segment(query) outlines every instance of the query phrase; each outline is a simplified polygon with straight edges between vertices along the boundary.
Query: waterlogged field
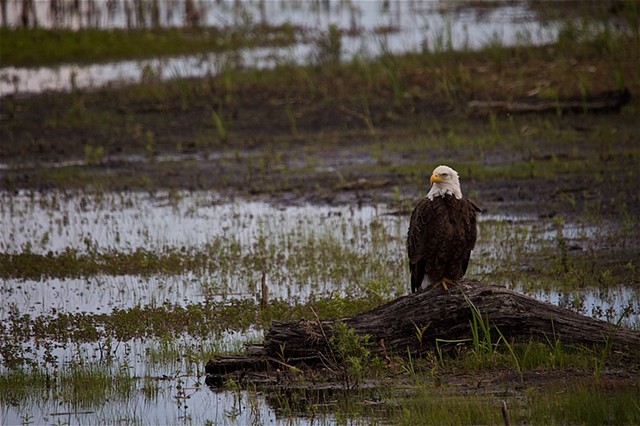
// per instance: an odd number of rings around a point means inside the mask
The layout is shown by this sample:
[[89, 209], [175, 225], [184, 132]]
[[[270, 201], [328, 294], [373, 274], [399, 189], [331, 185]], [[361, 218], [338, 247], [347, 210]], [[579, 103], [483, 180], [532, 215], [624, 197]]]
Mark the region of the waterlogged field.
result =
[[[40, 64], [132, 60], [136, 84], [100, 87], [101, 65], [91, 64], [86, 73], [74, 65], [57, 67], [55, 88], [70, 91], [22, 95], [31, 70], [5, 69], [0, 112], [0, 424], [502, 424], [504, 403], [513, 424], [640, 424], [640, 348], [617, 346], [617, 327], [640, 329], [640, 251], [638, 181], [638, 59], [640, 2], [622, 1], [613, 6], [598, 2], [498, 4], [471, 14], [457, 1], [446, 14], [439, 11], [447, 2], [236, 2], [214, 2], [182, 31], [169, 20], [144, 29], [167, 2], [141, 2], [134, 13], [116, 0], [113, 19], [95, 26], [136, 27], [134, 31], [3, 29], [3, 61], [19, 66], [27, 64], [9, 52], [30, 54]], [[377, 354], [373, 343], [336, 322], [329, 344], [334, 357], [315, 369], [289, 365], [283, 348], [277, 371], [239, 373], [223, 383], [205, 382], [205, 363], [217, 354], [248, 354], [275, 321], [338, 319], [360, 314], [409, 292], [405, 238], [411, 206], [426, 188], [425, 175], [439, 162], [456, 167], [463, 179], [463, 191], [482, 206], [478, 241], [467, 276], [488, 285], [499, 285], [610, 322], [610, 332], [595, 346], [570, 345], [562, 336], [507, 341], [492, 321], [472, 309], [468, 338], [411, 354]], [[471, 110], [471, 101], [493, 100], [558, 101], [582, 98], [583, 110], [514, 114]], [[587, 108], [591, 96], [625, 88], [632, 98], [619, 110], [592, 115]], [[229, 38], [209, 37], [220, 7], [232, 13]], [[88, 3], [75, 1], [61, 28], [84, 26], [79, 10]], [[61, 3], [53, 0], [16, 17], [51, 25], [36, 16]], [[502, 23], [505, 10], [531, 11], [494, 31], [493, 17]], [[101, 54], [94, 47], [114, 38], [126, 41]], [[170, 58], [199, 53], [184, 60], [189, 73]], [[267, 57], [249, 61], [244, 55], [257, 49]], [[295, 14], [313, 25], [311, 33], [292, 18]], [[8, 1], [10, 12], [34, 2]], [[170, 2], [178, 11], [198, 2]], [[429, 326], [415, 329], [421, 343]], [[273, 55], [283, 47], [291, 56]], [[435, 22], [426, 13], [434, 7]]]
[[[300, 390], [276, 396], [260, 389], [231, 384], [220, 390], [204, 386], [204, 364], [213, 354], [241, 352], [245, 343], [260, 341], [271, 320], [309, 318], [315, 312], [324, 317], [342, 317], [408, 293], [408, 272], [404, 245], [409, 213], [384, 205], [362, 206], [275, 205], [259, 201], [221, 199], [219, 193], [178, 191], [131, 192], [21, 191], [0, 194], [1, 353], [5, 362], [1, 374], [0, 414], [4, 423], [156, 424], [176, 423], [217, 424], [337, 422], [347, 418], [364, 423], [404, 418], [394, 410], [396, 393], [362, 389], [356, 407], [343, 407], [344, 395], [328, 392], [314, 398]], [[567, 224], [558, 218], [484, 215], [479, 222], [480, 237], [467, 276], [492, 284], [500, 284], [568, 308], [638, 329], [639, 298], [638, 291], [637, 242], [624, 222], [608, 223], [604, 219]], [[428, 389], [413, 386], [411, 393], [423, 398]], [[607, 259], [603, 252], [624, 254]]]

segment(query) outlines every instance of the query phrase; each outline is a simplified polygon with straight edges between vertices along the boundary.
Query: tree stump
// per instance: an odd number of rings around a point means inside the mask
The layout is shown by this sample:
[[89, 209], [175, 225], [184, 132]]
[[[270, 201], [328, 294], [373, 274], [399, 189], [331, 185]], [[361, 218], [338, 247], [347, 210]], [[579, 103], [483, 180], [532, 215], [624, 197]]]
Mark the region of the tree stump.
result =
[[498, 331], [509, 341], [527, 341], [531, 338], [554, 343], [558, 340], [564, 344], [603, 345], [610, 339], [614, 349], [640, 348], [640, 331], [614, 327], [611, 323], [582, 315], [510, 290], [504, 287], [484, 285], [473, 280], [461, 280], [446, 291], [440, 287], [427, 289], [417, 293], [400, 297], [377, 308], [352, 317], [339, 320], [302, 320], [295, 322], [273, 322], [262, 345], [253, 345], [245, 356], [215, 357], [206, 364], [206, 373], [214, 375], [226, 374], [242, 369], [255, 371], [276, 367], [280, 364], [294, 364], [302, 362], [308, 365], [317, 364], [333, 356], [329, 343], [335, 322], [341, 321], [361, 336], [368, 335], [372, 353], [396, 355], [418, 354], [433, 347], [437, 340], [439, 344], [471, 339], [471, 326], [474, 316], [490, 326], [495, 343], [499, 335]]

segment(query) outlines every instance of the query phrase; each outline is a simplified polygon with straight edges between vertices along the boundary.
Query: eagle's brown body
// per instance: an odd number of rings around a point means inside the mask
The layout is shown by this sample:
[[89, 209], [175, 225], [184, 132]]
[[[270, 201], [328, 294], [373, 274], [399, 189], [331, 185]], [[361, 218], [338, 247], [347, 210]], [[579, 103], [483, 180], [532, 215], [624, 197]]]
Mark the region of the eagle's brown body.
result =
[[411, 216], [407, 240], [407, 246], [410, 263], [412, 293], [417, 291], [421, 287], [425, 274], [431, 284], [437, 284], [447, 280], [454, 281], [463, 277], [467, 269], [471, 252], [475, 245], [477, 235], [476, 222], [476, 213], [481, 211], [473, 202], [465, 198], [457, 198], [453, 195], [447, 194], [431, 197], [425, 197], [416, 206]]

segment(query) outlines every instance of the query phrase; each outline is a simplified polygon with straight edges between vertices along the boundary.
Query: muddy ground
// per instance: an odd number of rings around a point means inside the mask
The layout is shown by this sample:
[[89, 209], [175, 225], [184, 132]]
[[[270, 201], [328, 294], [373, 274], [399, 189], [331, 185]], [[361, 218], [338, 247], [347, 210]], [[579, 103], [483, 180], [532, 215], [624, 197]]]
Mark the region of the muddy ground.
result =
[[[620, 204], [628, 212], [640, 211], [638, 143], [628, 139], [636, 125], [635, 120], [623, 111], [600, 114], [572, 114], [476, 115], [465, 108], [465, 98], [452, 103], [436, 97], [416, 96], [397, 106], [388, 92], [368, 98], [366, 117], [357, 101], [344, 97], [307, 97], [250, 87], [234, 91], [233, 98], [220, 107], [215, 89], [197, 94], [200, 83], [193, 83], [187, 96], [169, 90], [157, 95], [129, 95], [126, 88], [69, 94], [49, 94], [20, 98], [5, 97], [0, 106], [2, 129], [0, 189], [153, 190], [157, 189], [218, 190], [223, 198], [239, 196], [265, 199], [280, 203], [396, 203], [405, 206], [427, 191], [428, 173], [441, 162], [458, 168], [464, 191], [491, 213], [528, 213], [543, 216], [583, 214], [588, 204], [607, 214], [621, 215]], [[212, 118], [218, 110], [225, 119], [222, 131]]]

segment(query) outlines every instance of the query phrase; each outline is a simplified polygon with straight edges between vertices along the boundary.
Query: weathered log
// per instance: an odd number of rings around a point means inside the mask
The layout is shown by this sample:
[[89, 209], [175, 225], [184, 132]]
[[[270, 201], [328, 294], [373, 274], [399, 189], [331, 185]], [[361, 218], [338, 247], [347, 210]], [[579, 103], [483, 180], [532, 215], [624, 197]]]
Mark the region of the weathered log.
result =
[[528, 113], [533, 112], [537, 113], [544, 112], [617, 112], [626, 104], [631, 100], [631, 92], [626, 88], [619, 90], [608, 91], [597, 94], [584, 97], [553, 100], [549, 99], [527, 98], [508, 101], [494, 100], [496, 101], [488, 101], [474, 100], [467, 103], [468, 107], [480, 113], [496, 112], [511, 113]]
[[[602, 345], [610, 338], [614, 348], [640, 348], [640, 331], [616, 328], [613, 324], [577, 313], [533, 298], [499, 286], [488, 286], [472, 280], [461, 280], [446, 291], [439, 287], [400, 297], [375, 309], [341, 321], [360, 335], [368, 335], [372, 352], [403, 355], [408, 353], [417, 354], [427, 350], [435, 344], [470, 339], [474, 312], [490, 325], [494, 341], [499, 337], [498, 330], [509, 341], [526, 341], [533, 338], [553, 343], [559, 339], [563, 344]], [[262, 345], [254, 346], [244, 359], [233, 357], [220, 357], [210, 360], [206, 367], [208, 374], [223, 374], [242, 369], [256, 370], [301, 362], [312, 364], [334, 357], [329, 344], [336, 320], [323, 320], [312, 319], [295, 322], [274, 322], [268, 332]], [[422, 335], [418, 339], [418, 330], [423, 330]]]

